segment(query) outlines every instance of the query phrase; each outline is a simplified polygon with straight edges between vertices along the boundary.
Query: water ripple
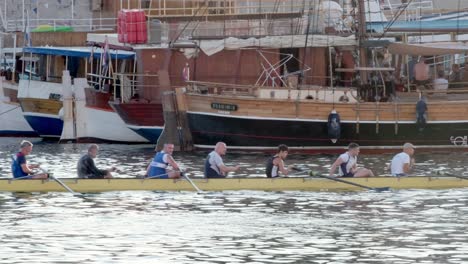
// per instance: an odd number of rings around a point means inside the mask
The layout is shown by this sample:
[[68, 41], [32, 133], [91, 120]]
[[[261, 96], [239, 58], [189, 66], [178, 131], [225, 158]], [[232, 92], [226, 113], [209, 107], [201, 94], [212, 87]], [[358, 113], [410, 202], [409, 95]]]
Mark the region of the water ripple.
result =
[[[245, 191], [210, 192], [199, 195], [193, 192], [112, 192], [96, 194], [87, 194], [84, 198], [74, 197], [67, 193], [46, 193], [22, 194], [0, 193], [0, 242], [0, 263], [302, 263], [468, 263], [468, 189], [447, 190], [402, 190], [382, 193], [368, 192], [267, 192]], [[153, 146], [101, 145], [101, 152], [97, 162], [102, 167], [119, 166], [122, 170], [118, 177], [132, 177], [143, 174], [148, 161], [154, 153]], [[86, 145], [62, 145], [37, 142], [29, 161], [46, 164], [58, 177], [75, 177], [74, 169], [78, 158], [86, 149]], [[467, 153], [451, 154], [417, 154], [417, 174], [440, 171], [467, 175], [464, 162]], [[266, 155], [231, 154], [226, 157], [227, 164], [243, 164], [244, 170], [232, 176], [262, 176]], [[293, 155], [287, 160], [287, 164], [298, 164], [304, 168], [326, 173], [335, 156], [309, 156]], [[178, 160], [196, 176], [200, 176], [205, 152], [175, 155]], [[4, 142], [0, 151], [0, 168], [4, 177], [9, 173], [9, 155], [16, 151], [17, 139]], [[384, 165], [392, 155], [364, 156], [359, 159], [365, 165], [372, 165], [379, 174], [385, 174]]]

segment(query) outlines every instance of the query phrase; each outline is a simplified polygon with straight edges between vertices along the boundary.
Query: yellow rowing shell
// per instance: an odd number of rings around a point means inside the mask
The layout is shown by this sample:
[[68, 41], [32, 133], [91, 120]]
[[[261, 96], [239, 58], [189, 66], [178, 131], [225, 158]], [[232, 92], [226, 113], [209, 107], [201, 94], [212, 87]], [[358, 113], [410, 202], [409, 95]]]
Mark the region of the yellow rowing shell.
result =
[[[308, 178], [239, 178], [217, 179], [202, 179], [192, 178], [194, 184], [204, 191], [250, 190], [267, 191], [332, 191], [355, 190], [363, 190], [356, 186], [321, 178], [310, 177]], [[62, 178], [61, 181], [75, 192], [87, 193], [91, 192], [120, 191], [194, 191], [194, 188], [187, 180], [157, 179], [81, 179]], [[344, 180], [354, 183], [376, 188], [381, 187], [389, 187], [393, 189], [440, 189], [461, 188], [468, 187], [468, 180], [454, 177], [449, 177], [438, 176], [434, 177], [406, 177], [402, 178], [390, 177], [354, 178]], [[0, 192], [62, 192], [67, 190], [52, 179], [46, 180], [22, 180], [0, 179]]]

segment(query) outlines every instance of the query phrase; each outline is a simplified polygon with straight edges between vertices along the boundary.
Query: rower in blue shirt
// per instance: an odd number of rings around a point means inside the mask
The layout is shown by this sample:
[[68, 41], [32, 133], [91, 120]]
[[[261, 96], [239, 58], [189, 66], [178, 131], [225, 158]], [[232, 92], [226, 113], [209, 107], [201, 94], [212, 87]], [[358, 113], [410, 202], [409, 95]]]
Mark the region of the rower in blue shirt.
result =
[[180, 178], [181, 176], [180, 169], [178, 165], [175, 161], [172, 156], [174, 149], [174, 144], [164, 144], [163, 150], [156, 153], [153, 159], [149, 165], [147, 169], [147, 177], [152, 178], [166, 179], [171, 178], [171, 179], [176, 178]]
[[36, 173], [32, 170], [40, 167], [38, 165], [34, 165], [28, 164], [26, 160], [26, 156], [32, 152], [33, 144], [29, 141], [23, 140], [20, 145], [20, 150], [17, 154], [13, 156], [13, 161], [11, 166], [12, 172], [14, 178], [35, 179], [45, 179], [49, 176], [45, 173]]

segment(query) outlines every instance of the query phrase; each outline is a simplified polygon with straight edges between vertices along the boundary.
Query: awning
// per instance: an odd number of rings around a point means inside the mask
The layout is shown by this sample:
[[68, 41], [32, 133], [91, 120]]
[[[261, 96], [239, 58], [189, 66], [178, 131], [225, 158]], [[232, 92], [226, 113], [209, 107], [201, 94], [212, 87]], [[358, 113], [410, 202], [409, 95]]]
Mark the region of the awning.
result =
[[405, 21], [383, 22], [367, 22], [366, 26], [368, 31], [378, 33], [382, 33], [386, 31], [395, 32], [433, 32], [431, 33], [440, 32], [455, 32], [460, 33], [468, 31], [468, 20], [461, 19], [459, 20], [448, 20], [426, 21]]
[[353, 35], [346, 37], [326, 35], [296, 35], [292, 36], [271, 36], [260, 38], [255, 38], [243, 39], [231, 37], [220, 40], [202, 40], [198, 41], [200, 49], [207, 55], [210, 56], [224, 50], [233, 50], [251, 48], [280, 49], [278, 48], [302, 48], [306, 46], [309, 47], [330, 47], [357, 46], [356, 37]]
[[395, 54], [403, 55], [426, 56], [446, 55], [455, 54], [462, 54], [468, 51], [468, 46], [466, 43], [456, 42], [441, 42], [437, 43], [412, 44], [394, 43], [390, 44], [388, 48], [390, 53]]
[[[93, 53], [94, 58], [99, 58], [103, 52], [103, 48], [89, 47], [24, 47], [22, 52], [28, 53], [44, 55], [66, 56], [71, 57], [89, 58]], [[126, 51], [118, 51], [110, 49], [109, 53], [112, 59], [127, 59], [134, 58], [135, 54], [134, 52]]]

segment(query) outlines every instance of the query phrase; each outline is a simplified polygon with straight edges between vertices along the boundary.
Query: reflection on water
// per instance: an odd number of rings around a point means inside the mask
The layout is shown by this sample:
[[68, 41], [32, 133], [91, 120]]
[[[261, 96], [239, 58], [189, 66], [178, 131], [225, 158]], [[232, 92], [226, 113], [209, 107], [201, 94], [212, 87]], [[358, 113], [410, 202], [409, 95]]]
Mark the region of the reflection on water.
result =
[[88, 195], [84, 198], [78, 198], [66, 193], [34, 194], [0, 194], [0, 207], [2, 214], [0, 221], [1, 261], [11, 263], [130, 263], [352, 263], [468, 263], [468, 236], [467, 232], [468, 194], [467, 189], [438, 191], [411, 190], [385, 193], [361, 192], [343, 193], [289, 192], [232, 192], [197, 194], [189, 192], [171, 193], [145, 192], [116, 192]]
[[[468, 263], [468, 189], [448, 190], [405, 190], [381, 193], [369, 192], [330, 193], [304, 192], [214, 192], [197, 195], [193, 192], [113, 192], [87, 195], [83, 198], [74, 197], [68, 193], [46, 193], [22, 194], [0, 193], [0, 263], [389, 263]], [[143, 174], [147, 163], [154, 153], [152, 146], [101, 145], [101, 152], [97, 162], [102, 167], [119, 166], [123, 172], [118, 177], [132, 177]], [[78, 144], [62, 145], [38, 142], [29, 161], [44, 164], [59, 177], [75, 177], [76, 162], [87, 146]], [[433, 173], [437, 170], [450, 174], [466, 175], [465, 165], [466, 153], [417, 154], [417, 174]], [[261, 176], [264, 172], [265, 154], [233, 154], [226, 157], [227, 163], [244, 165], [242, 171], [231, 176]], [[287, 164], [297, 164], [304, 168], [326, 173], [336, 155], [320, 156], [293, 155], [288, 159]], [[10, 155], [16, 151], [18, 139], [0, 142], [0, 167], [3, 177], [10, 177]], [[206, 152], [186, 154], [175, 154], [176, 159], [196, 175], [200, 176]], [[380, 174], [386, 174], [385, 165], [392, 155], [361, 155], [360, 162]]]

